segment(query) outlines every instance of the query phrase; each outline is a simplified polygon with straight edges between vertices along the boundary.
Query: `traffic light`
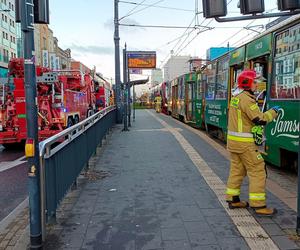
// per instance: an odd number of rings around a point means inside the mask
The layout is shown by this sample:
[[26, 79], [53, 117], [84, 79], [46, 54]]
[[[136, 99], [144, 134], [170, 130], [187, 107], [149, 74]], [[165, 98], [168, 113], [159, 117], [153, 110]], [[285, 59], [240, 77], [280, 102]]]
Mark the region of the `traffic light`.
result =
[[49, 0], [34, 0], [34, 23], [50, 24], [49, 23]]
[[265, 11], [264, 0], [240, 0], [240, 10], [243, 15], [250, 14], [252, 14], [261, 13]]
[[278, 0], [278, 8], [280, 11], [284, 11], [291, 10], [300, 9], [300, 0]]
[[203, 15], [205, 18], [209, 18], [225, 16], [227, 15], [227, 7], [226, 0], [204, 0], [202, 1], [203, 5]]

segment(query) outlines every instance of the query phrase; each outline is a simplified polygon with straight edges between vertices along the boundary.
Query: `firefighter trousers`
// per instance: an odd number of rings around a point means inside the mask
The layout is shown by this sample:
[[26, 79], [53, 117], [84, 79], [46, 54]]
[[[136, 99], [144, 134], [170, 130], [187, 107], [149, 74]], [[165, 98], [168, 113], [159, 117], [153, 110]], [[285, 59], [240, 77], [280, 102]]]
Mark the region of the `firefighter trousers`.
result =
[[251, 146], [248, 150], [242, 153], [238, 153], [230, 152], [231, 156], [231, 160], [230, 173], [227, 184], [226, 197], [227, 201], [232, 201], [234, 197], [239, 197], [240, 193], [240, 188], [244, 178], [247, 174], [249, 181], [249, 202], [251, 207], [262, 207], [266, 205], [266, 196], [265, 192], [266, 178], [266, 173], [265, 164], [263, 159], [261, 155], [258, 151], [255, 146]]

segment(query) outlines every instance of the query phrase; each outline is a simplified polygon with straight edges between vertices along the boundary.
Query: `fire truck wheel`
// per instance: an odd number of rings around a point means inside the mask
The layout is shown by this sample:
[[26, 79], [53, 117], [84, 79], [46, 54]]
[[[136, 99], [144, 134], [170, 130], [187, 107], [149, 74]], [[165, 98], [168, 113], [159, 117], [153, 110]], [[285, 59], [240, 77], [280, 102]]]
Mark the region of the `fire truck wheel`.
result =
[[73, 119], [69, 117], [67, 123], [67, 128], [68, 128], [72, 126], [73, 126]]

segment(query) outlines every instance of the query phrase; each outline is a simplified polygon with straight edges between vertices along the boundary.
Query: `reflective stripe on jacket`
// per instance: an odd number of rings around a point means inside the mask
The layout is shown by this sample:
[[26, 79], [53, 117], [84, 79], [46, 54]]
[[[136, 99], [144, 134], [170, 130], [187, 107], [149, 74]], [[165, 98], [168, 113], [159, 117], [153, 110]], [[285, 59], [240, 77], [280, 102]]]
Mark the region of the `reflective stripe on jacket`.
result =
[[251, 131], [252, 127], [256, 125], [264, 125], [267, 123], [272, 121], [278, 114], [272, 109], [265, 112], [261, 112], [256, 102], [254, 95], [247, 91], [243, 91], [243, 92], [233, 97], [230, 102], [229, 108], [228, 123], [228, 127], [227, 146], [228, 150], [232, 152], [241, 153], [254, 144], [254, 140]]

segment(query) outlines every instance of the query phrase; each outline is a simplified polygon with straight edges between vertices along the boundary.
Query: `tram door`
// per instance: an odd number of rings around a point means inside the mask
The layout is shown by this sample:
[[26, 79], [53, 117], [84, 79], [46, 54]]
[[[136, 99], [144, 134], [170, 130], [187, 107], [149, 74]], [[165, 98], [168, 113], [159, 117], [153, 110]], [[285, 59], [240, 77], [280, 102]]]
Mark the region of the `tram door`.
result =
[[258, 89], [257, 93], [255, 93], [258, 98], [257, 99], [258, 105], [262, 111], [263, 105], [265, 109], [265, 104], [264, 106], [267, 91], [268, 73], [268, 56], [264, 56], [262, 57], [256, 58], [250, 61], [250, 68], [256, 71], [257, 75], [261, 77], [258, 80]]

